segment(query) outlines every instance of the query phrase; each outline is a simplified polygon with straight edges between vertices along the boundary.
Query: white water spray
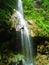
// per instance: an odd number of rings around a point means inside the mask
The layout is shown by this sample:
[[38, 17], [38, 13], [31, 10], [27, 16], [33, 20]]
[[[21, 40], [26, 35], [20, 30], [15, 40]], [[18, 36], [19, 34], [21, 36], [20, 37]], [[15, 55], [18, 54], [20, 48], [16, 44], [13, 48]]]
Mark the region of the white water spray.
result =
[[27, 26], [27, 22], [24, 20], [23, 13], [22, 1], [20, 0], [18, 0], [18, 4], [17, 2], [18, 6], [17, 4], [18, 10], [17, 12], [16, 10], [15, 17], [17, 17], [18, 21], [18, 27], [17, 25], [16, 30], [21, 30], [21, 37], [22, 47], [24, 58], [22, 61], [23, 61], [23, 65], [33, 65], [33, 60], [32, 53], [32, 49], [30, 39], [28, 30]]

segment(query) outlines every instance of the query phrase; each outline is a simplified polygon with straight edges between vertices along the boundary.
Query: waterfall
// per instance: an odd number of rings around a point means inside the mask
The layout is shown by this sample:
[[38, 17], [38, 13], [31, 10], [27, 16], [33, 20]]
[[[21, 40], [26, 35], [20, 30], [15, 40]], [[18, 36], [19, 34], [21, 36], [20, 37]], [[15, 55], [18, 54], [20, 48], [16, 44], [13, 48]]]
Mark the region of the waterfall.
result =
[[32, 53], [32, 49], [31, 45], [32, 47], [30, 40], [29, 34], [27, 26], [27, 22], [24, 20], [23, 13], [22, 1], [20, 0], [18, 0], [17, 5], [18, 8], [16, 12], [15, 17], [17, 17], [18, 21], [18, 26], [17, 24], [16, 31], [18, 28], [21, 32], [21, 36], [22, 48], [23, 53], [24, 57], [25, 58], [21, 61], [23, 61], [23, 65], [33, 65], [33, 60]]
[[22, 1], [20, 0], [18, 0], [17, 5], [17, 9], [23, 16], [23, 10]]

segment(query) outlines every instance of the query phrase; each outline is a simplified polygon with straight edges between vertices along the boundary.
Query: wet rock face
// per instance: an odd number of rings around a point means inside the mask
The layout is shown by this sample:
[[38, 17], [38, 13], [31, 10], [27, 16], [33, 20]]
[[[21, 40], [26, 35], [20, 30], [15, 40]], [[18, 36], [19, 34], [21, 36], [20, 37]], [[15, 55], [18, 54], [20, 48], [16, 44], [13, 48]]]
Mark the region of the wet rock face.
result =
[[17, 52], [16, 53], [20, 52], [22, 47], [21, 46], [21, 40], [20, 36], [21, 38], [21, 33], [20, 32], [15, 30], [16, 29], [13, 29], [9, 32], [5, 30], [0, 32], [0, 52], [3, 54], [5, 54], [9, 52], [10, 51], [15, 52], [13, 53]]

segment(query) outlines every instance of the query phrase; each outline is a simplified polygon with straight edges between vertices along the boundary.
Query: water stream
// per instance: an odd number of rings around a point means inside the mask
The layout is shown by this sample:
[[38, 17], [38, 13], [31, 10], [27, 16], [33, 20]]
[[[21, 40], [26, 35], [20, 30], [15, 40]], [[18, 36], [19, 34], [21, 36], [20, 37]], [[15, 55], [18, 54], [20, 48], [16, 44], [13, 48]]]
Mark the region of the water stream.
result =
[[[18, 9], [17, 7], [17, 11], [15, 15], [16, 15], [17, 15], [18, 23], [18, 24], [16, 28], [16, 30], [20, 30], [21, 32], [21, 36], [22, 48], [23, 53], [24, 57], [25, 58], [21, 61], [23, 61], [23, 65], [33, 65], [33, 60], [32, 53], [33, 52], [32, 49], [31, 45], [32, 47], [30, 40], [29, 34], [27, 26], [27, 23], [24, 19], [23, 12], [22, 1], [20, 0], [18, 0], [17, 5]], [[15, 17], [16, 17], [17, 16], [15, 16]]]

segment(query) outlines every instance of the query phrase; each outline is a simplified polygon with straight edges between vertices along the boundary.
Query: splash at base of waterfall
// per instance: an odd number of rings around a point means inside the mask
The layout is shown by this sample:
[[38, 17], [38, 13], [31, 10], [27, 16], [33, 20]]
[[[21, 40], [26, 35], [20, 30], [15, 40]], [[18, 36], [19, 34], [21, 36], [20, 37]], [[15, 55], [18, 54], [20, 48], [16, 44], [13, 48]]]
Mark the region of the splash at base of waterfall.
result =
[[23, 59], [22, 58], [23, 65], [33, 65], [33, 62], [28, 62], [30, 61], [27, 62]]

